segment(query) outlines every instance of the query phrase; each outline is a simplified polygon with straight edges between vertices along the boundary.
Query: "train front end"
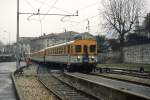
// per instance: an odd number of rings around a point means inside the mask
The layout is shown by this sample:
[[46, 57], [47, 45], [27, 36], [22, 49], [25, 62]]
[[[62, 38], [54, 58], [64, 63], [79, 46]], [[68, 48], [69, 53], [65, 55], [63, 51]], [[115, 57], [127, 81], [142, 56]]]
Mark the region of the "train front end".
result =
[[83, 72], [86, 71], [86, 72], [90, 72], [96, 67], [97, 61], [97, 45], [96, 40], [88, 39], [90, 40], [86, 39], [88, 40], [76, 40], [73, 45], [74, 46], [71, 46], [75, 48], [73, 50], [75, 51], [72, 51], [70, 58], [71, 58], [70, 61], [70, 65], [71, 63], [73, 67], [72, 67], [73, 69], [71, 70], [75, 70]]

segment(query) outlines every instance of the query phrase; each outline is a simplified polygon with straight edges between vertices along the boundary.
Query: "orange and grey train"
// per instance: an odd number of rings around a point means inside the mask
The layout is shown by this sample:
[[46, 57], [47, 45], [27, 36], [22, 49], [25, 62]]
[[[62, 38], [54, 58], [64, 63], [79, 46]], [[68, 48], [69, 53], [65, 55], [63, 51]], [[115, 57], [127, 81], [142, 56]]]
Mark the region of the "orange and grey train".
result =
[[60, 68], [67, 69], [69, 71], [75, 71], [90, 72], [95, 68], [97, 61], [97, 44], [95, 39], [79, 39], [77, 40], [73, 40], [68, 42], [62, 43], [48, 47], [37, 52], [33, 52], [31, 55], [31, 60], [39, 62], [44, 62], [52, 65], [53, 66], [59, 65]]

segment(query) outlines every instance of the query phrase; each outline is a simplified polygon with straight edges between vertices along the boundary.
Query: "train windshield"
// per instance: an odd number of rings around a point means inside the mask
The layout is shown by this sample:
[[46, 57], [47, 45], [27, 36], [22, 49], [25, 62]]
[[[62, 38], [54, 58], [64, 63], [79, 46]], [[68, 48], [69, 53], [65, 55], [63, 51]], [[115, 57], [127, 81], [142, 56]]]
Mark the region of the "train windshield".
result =
[[90, 52], [95, 52], [96, 50], [96, 45], [90, 45]]
[[81, 52], [81, 45], [76, 45], [75, 48], [76, 52]]

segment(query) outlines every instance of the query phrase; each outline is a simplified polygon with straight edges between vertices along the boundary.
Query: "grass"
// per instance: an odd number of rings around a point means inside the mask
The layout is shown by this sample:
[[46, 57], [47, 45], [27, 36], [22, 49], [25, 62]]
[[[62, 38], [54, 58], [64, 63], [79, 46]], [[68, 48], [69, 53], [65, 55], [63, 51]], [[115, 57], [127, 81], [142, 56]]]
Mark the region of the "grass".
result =
[[112, 68], [117, 68], [124, 69], [135, 70], [139, 70], [141, 66], [142, 67], [143, 67], [145, 71], [150, 71], [150, 64], [131, 64], [125, 63], [121, 63], [119, 64], [98, 64], [97, 67], [100, 67], [105, 68], [103, 67]]

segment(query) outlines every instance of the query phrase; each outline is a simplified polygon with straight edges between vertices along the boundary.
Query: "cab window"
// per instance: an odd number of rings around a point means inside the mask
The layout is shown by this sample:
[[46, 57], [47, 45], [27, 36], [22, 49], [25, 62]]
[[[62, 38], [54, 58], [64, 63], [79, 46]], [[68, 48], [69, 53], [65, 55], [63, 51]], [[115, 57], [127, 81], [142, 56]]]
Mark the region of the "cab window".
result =
[[95, 52], [96, 50], [96, 45], [90, 45], [90, 52]]
[[81, 52], [81, 45], [76, 45], [75, 48], [76, 53], [77, 52]]

